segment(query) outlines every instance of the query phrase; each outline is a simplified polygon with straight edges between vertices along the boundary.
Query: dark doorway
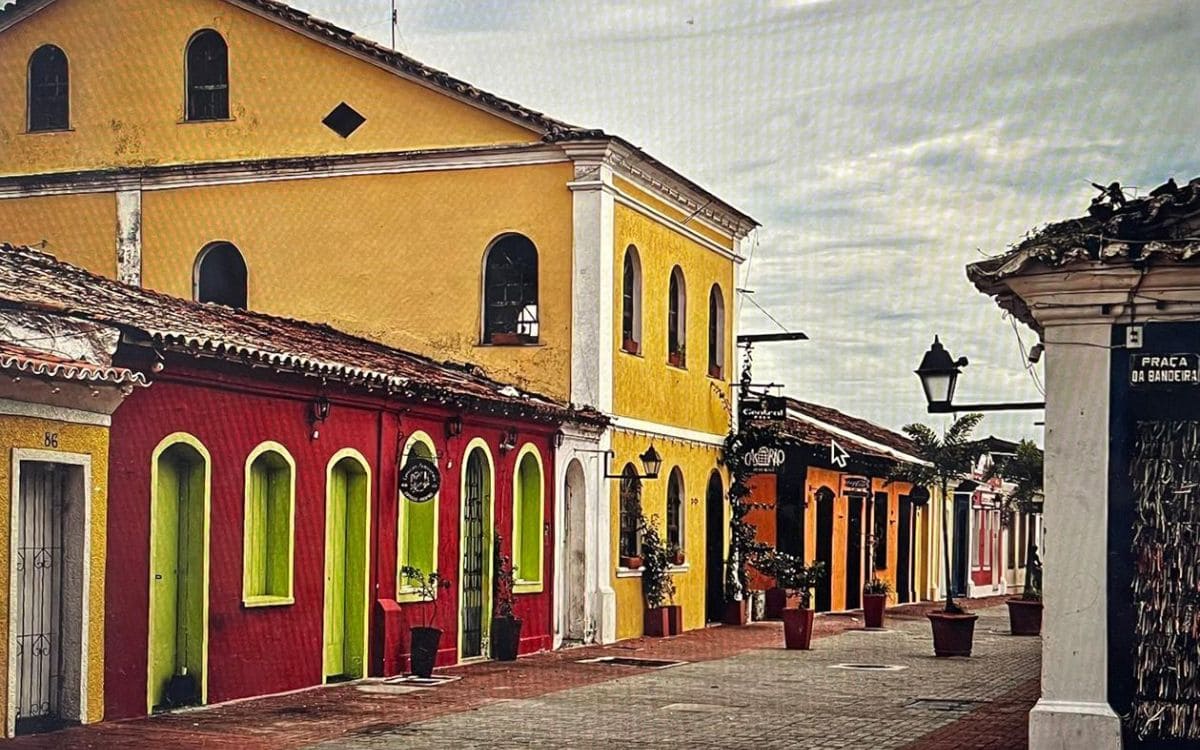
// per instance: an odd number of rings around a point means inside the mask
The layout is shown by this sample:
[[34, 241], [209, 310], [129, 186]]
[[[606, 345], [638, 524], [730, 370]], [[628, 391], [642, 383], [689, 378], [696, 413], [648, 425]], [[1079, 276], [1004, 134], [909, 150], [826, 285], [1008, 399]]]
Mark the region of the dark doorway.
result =
[[969, 490], [954, 493], [953, 550], [952, 591], [955, 596], [966, 596], [969, 571], [969, 556], [971, 541], [968, 537], [969, 532], [970, 496]]
[[706, 593], [705, 604], [706, 622], [718, 622], [723, 620], [725, 606], [723, 586], [724, 568], [724, 542], [725, 538], [724, 495], [723, 483], [719, 474], [714, 471], [709, 480], [706, 495]]
[[898, 513], [897, 558], [896, 586], [898, 603], [906, 603], [913, 600], [912, 583], [912, 516], [913, 506], [909, 496], [901, 496], [899, 500]]
[[862, 567], [863, 500], [859, 497], [852, 497], [848, 499], [848, 508], [846, 548], [845, 609], [855, 609], [861, 607]]
[[484, 655], [484, 613], [487, 609], [484, 600], [485, 593], [490, 587], [485, 585], [485, 561], [487, 557], [485, 532], [487, 496], [490, 490], [490, 482], [485, 465], [486, 459], [479, 448], [473, 450], [467, 461], [465, 490], [463, 502], [462, 557], [462, 601], [460, 605], [462, 621], [461, 659], [475, 658]]
[[816, 590], [816, 611], [827, 611], [831, 609], [832, 550], [834, 493], [828, 488], [822, 487], [816, 492], [817, 508], [817, 519], [815, 560], [824, 563], [826, 573]]
[[776, 548], [785, 553], [803, 559], [805, 551], [805, 512], [804, 496], [807, 467], [792, 461], [789, 455], [783, 474], [778, 475], [778, 482], [776, 512]]

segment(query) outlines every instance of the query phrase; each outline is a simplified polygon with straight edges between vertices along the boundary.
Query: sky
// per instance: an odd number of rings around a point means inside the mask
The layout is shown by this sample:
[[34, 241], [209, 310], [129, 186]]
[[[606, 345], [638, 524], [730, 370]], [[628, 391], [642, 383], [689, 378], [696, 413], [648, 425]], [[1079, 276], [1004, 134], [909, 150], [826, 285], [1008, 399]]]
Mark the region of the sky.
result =
[[[398, 0], [398, 49], [482, 88], [570, 123], [621, 135], [764, 224], [746, 245], [738, 285], [787, 329], [808, 333], [809, 341], [758, 346], [754, 353], [754, 381], [785, 384], [788, 395], [825, 404], [894, 428], [916, 421], [939, 426], [947, 419], [928, 415], [915, 369], [936, 333], [954, 357], [969, 357], [955, 398], [959, 403], [1040, 400], [1041, 365], [1029, 368], [1023, 354], [1038, 338], [966, 282], [965, 265], [1004, 251], [1040, 225], [1084, 214], [1095, 191], [1088, 183], [1119, 181], [1143, 194], [1173, 175], [1180, 182], [1200, 175], [1200, 3], [1188, 0], [1105, 3], [1058, 0], [761, 0], [753, 3], [728, 0], [494, 0]], [[390, 0], [292, 0], [296, 6], [390, 45]], [[977, 434], [1041, 440], [1040, 411], [988, 415]], [[737, 304], [741, 333], [778, 331], [778, 326], [750, 302]]]

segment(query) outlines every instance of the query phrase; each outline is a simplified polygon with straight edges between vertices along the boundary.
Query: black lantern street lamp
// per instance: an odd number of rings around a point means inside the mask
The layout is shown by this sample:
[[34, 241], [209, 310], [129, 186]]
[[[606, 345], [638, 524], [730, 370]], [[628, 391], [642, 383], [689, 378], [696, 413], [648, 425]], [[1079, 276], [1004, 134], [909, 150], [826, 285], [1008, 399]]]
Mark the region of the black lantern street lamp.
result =
[[924, 355], [918, 369], [914, 371], [920, 378], [928, 405], [928, 413], [933, 414], [992, 411], [1013, 411], [1045, 408], [1045, 402], [1014, 402], [987, 404], [952, 404], [957, 380], [962, 368], [968, 365], [967, 357], [961, 357], [956, 360], [948, 353], [936, 335], [934, 341], [930, 348]]
[[659, 475], [662, 464], [662, 458], [651, 443], [647, 450], [639, 456], [643, 466], [644, 476], [639, 478], [656, 479]]

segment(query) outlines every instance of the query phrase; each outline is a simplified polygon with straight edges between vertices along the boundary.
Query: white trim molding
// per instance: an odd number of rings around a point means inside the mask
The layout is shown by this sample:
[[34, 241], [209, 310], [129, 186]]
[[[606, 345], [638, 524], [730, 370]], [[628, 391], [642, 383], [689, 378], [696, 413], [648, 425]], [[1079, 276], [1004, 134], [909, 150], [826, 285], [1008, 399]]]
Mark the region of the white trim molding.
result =
[[714, 446], [724, 446], [726, 435], [673, 426], [635, 418], [615, 415], [610, 415], [613, 429], [621, 431], [642, 433], [650, 436], [676, 439]]
[[116, 241], [117, 281], [134, 286], [141, 286], [142, 278], [142, 232], [141, 228], [142, 214], [142, 193], [140, 187], [118, 189], [116, 193]]
[[67, 423], [106, 427], [111, 426], [111, 416], [107, 414], [45, 404], [0, 398], [0, 415], [27, 417]]

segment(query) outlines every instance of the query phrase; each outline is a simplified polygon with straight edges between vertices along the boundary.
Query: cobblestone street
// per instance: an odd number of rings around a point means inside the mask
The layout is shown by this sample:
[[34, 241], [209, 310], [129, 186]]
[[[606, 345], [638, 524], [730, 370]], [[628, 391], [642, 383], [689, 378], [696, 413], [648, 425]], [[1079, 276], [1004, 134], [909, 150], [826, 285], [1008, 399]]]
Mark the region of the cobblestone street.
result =
[[[785, 651], [779, 623], [757, 623], [743, 628], [715, 627], [670, 639], [636, 639], [616, 644], [535, 655], [511, 664], [491, 662], [438, 671], [462, 678], [430, 690], [371, 681], [20, 738], [10, 743], [13, 748], [235, 748], [239, 750], [307, 748], [369, 750], [384, 748], [599, 748], [603, 747], [772, 748], [834, 748], [845, 747], [1010, 750], [1025, 747], [1026, 714], [1037, 698], [1041, 639], [1008, 636], [1007, 612], [998, 600], [972, 602], [980, 614], [971, 659], [934, 659], [926, 611], [937, 604], [915, 605], [889, 610], [884, 633], [856, 630], [862, 621], [844, 614], [817, 617], [813, 651]], [[580, 662], [606, 656], [682, 660], [689, 663], [658, 670]], [[897, 670], [846, 670], [838, 663], [903, 667]]]

